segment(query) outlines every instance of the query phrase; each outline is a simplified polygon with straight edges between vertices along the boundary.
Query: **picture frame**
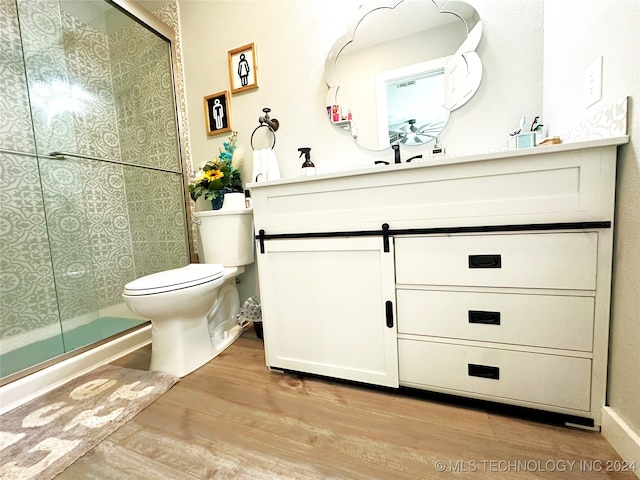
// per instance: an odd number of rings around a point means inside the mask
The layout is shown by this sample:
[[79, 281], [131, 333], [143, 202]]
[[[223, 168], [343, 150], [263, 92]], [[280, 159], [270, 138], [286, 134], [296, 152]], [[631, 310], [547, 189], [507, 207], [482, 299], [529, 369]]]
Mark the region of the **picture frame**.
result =
[[229, 91], [223, 91], [210, 95], [204, 97], [205, 122], [207, 135], [211, 136], [231, 131], [231, 114], [229, 104]]
[[247, 45], [228, 51], [228, 58], [229, 72], [231, 91], [234, 94], [257, 88], [258, 88], [257, 75], [257, 65], [255, 44], [252, 43]]

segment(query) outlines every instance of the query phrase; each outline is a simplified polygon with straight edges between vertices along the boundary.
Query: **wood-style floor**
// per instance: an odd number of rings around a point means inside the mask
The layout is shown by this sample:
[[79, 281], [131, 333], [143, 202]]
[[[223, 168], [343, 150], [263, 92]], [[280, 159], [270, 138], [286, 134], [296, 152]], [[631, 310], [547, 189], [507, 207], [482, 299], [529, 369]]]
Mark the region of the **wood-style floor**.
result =
[[[164, 395], [57, 477], [61, 480], [87, 479], [260, 479], [429, 479], [434, 478], [513, 479], [565, 478], [588, 479], [638, 479], [632, 472], [620, 472], [620, 458], [599, 433], [563, 427], [435, 398], [418, 396], [324, 379], [269, 371], [265, 366], [263, 344], [251, 328], [220, 356], [183, 379]], [[144, 348], [114, 363], [125, 367], [148, 369], [151, 348]]]

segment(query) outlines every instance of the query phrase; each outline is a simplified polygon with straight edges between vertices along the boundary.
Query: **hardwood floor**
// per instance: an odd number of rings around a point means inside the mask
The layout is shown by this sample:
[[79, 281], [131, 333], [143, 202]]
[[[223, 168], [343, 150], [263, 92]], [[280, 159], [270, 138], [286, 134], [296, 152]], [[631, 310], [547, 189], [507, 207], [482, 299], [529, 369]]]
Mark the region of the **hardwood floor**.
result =
[[[271, 372], [265, 367], [263, 345], [251, 328], [220, 356], [184, 378], [168, 392], [56, 478], [63, 480], [80, 479], [362, 479], [503, 478], [508, 479], [559, 478], [601, 479], [606, 478], [637, 479], [633, 472], [619, 472], [619, 457], [599, 433], [567, 428], [444, 401], [440, 398], [428, 398], [319, 378]], [[151, 348], [145, 348], [113, 363], [130, 368], [148, 369]]]

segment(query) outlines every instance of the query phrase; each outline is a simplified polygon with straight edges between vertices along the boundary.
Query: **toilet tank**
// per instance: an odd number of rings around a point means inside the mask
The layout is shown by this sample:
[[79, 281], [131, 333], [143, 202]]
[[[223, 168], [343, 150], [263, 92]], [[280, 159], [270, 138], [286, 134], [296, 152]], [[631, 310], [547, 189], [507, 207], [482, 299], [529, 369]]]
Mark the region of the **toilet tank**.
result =
[[198, 234], [200, 262], [221, 264], [226, 267], [241, 266], [251, 264], [254, 260], [254, 237], [252, 208], [244, 208], [237, 210], [219, 210], [203, 211], [194, 213]]

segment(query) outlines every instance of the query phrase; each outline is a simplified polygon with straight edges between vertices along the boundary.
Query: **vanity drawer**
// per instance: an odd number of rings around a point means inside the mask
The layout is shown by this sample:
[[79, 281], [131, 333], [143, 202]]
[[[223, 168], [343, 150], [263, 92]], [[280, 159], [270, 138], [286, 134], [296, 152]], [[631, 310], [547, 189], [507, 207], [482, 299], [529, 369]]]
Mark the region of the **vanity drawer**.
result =
[[445, 390], [449, 393], [475, 397], [486, 395], [499, 399], [517, 401], [584, 411], [590, 411], [591, 359], [580, 358], [441, 343], [401, 339], [398, 342], [400, 385], [431, 387], [440, 391]]
[[397, 309], [398, 333], [476, 340], [483, 341], [584, 351], [591, 351], [593, 342], [594, 298], [590, 297], [464, 292], [397, 289]]
[[509, 287], [594, 290], [596, 282], [597, 232], [576, 232], [572, 233], [516, 234], [492, 235], [399, 237], [395, 239], [396, 271], [396, 283], [404, 284]]

